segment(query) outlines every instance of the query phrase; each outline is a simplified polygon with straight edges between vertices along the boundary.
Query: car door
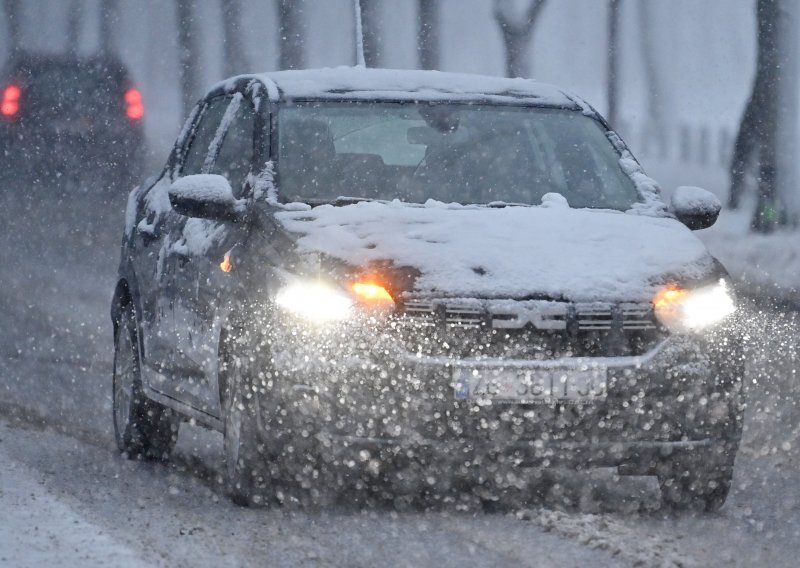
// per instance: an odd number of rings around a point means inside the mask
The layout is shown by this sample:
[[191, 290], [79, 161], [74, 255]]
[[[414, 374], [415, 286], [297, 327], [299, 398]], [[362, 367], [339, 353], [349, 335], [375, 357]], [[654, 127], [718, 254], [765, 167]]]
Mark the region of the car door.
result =
[[135, 267], [140, 294], [142, 311], [141, 324], [143, 344], [143, 380], [151, 387], [165, 394], [173, 395], [172, 382], [168, 378], [173, 372], [173, 353], [175, 349], [174, 321], [171, 306], [179, 292], [173, 287], [174, 273], [181, 261], [172, 252], [171, 248], [175, 233], [181, 230], [186, 219], [171, 209], [167, 190], [177, 177], [201, 172], [211, 143], [217, 131], [229, 101], [219, 98], [202, 103], [188, 124], [189, 135], [177, 143], [170, 163], [159, 180], [149, 188], [141, 201], [142, 216], [135, 228], [134, 245], [137, 249]]
[[[240, 223], [221, 222], [198, 218], [185, 218], [179, 229], [171, 235], [170, 254], [173, 259], [173, 269], [169, 274], [175, 294], [171, 303], [175, 345], [171, 363], [177, 396], [197, 409], [215, 416], [219, 416], [219, 403], [217, 387], [217, 350], [221, 328], [229, 308], [227, 300], [231, 297], [231, 290], [236, 284], [236, 277], [226, 259], [226, 255], [245, 237], [246, 226]], [[253, 162], [256, 113], [253, 103], [240, 92], [232, 96], [215, 136], [211, 142], [200, 172], [222, 175], [229, 181], [235, 196], [240, 198], [248, 191], [247, 180]]]

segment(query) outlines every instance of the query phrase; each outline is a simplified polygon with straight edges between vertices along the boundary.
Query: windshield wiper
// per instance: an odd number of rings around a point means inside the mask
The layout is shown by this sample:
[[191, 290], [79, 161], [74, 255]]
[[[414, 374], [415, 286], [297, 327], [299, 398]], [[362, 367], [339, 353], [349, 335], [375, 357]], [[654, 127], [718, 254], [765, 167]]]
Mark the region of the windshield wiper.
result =
[[523, 203], [511, 202], [495, 201], [487, 204], [484, 206], [491, 208], [519, 207], [531, 207], [531, 204]]
[[312, 207], [327, 204], [337, 206], [342, 206], [355, 204], [360, 202], [371, 201], [375, 201], [370, 198], [340, 196], [334, 199], [310, 198], [299, 199], [299, 201], [306, 203]]

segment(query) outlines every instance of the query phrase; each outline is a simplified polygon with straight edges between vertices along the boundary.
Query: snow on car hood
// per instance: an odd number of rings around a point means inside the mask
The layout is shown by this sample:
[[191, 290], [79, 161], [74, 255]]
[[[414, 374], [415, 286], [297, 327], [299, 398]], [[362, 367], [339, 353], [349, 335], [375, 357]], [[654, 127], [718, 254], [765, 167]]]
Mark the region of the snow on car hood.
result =
[[516, 298], [539, 295], [576, 300], [647, 300], [665, 278], [692, 279], [705, 277], [713, 269], [714, 261], [699, 240], [682, 224], [671, 218], [659, 218], [605, 210], [572, 209], [551, 201], [550, 206], [491, 208], [429, 202], [422, 206], [396, 202], [365, 202], [344, 206], [324, 205], [302, 211], [281, 211], [275, 215], [286, 229], [298, 236], [297, 244], [301, 251], [322, 253], [356, 266], [363, 266], [375, 261], [389, 262], [398, 267], [413, 267], [420, 272], [412, 291], [432, 295], [493, 298], [500, 297]]

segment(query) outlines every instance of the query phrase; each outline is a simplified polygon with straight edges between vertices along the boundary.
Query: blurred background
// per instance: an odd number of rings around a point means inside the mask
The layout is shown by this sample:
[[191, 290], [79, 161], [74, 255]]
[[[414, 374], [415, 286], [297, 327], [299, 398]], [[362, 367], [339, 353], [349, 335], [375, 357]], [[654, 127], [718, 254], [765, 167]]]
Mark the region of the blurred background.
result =
[[[680, 185], [698, 185], [714, 192], [725, 206], [716, 226], [695, 233], [730, 272], [742, 300], [741, 321], [748, 331], [747, 417], [731, 501], [722, 514], [683, 519], [656, 515], [658, 488], [638, 482], [617, 489], [619, 478], [582, 476], [566, 491], [567, 513], [543, 511], [524, 524], [509, 515], [441, 518], [414, 514], [402, 516], [245, 514], [221, 499], [222, 438], [190, 424], [182, 426], [178, 449], [169, 465], [138, 464], [119, 459], [113, 435], [111, 404], [113, 341], [109, 307], [116, 280], [126, 200], [131, 187], [160, 172], [190, 107], [215, 83], [233, 74], [355, 64], [354, 0], [0, 0], [0, 309], [0, 495], [21, 496], [8, 514], [44, 507], [27, 486], [12, 487], [5, 465], [20, 467], [18, 477], [66, 498], [96, 525], [80, 529], [80, 540], [56, 539], [44, 565], [72, 550], [84, 552], [85, 536], [110, 534], [156, 565], [231, 565], [295, 564], [382, 565], [391, 556], [410, 566], [443, 559], [436, 565], [529, 565], [556, 548], [530, 536], [535, 525], [589, 547], [588, 561], [571, 547], [563, 549], [574, 565], [603, 564], [601, 554], [617, 554], [622, 565], [683, 565], [796, 566], [800, 527], [800, 417], [796, 391], [800, 358], [800, 185], [797, 181], [798, 133], [798, 0], [361, 0], [366, 58], [370, 66], [531, 77], [579, 94], [605, 115], [667, 194]], [[6, 526], [43, 527], [48, 523], [11, 521], [0, 527], [0, 553]], [[132, 565], [117, 556], [98, 565]], [[42, 519], [60, 517], [48, 509]]]
[[[529, 77], [559, 86], [586, 99], [609, 119], [651, 176], [660, 182], [667, 196], [679, 185], [697, 185], [713, 191], [729, 209], [715, 228], [700, 235], [739, 280], [792, 297], [800, 282], [800, 255], [794, 242], [800, 214], [800, 184], [797, 172], [799, 91], [798, 86], [798, 5], [792, 0], [360, 0], [367, 66], [405, 69], [424, 68], [469, 73]], [[1, 0], [0, 60], [3, 64], [0, 127], [11, 126], [4, 146], [1, 127], [0, 148], [6, 159], [0, 173], [16, 177], [24, 168], [53, 173], [56, 184], [99, 185], [121, 185], [126, 190], [159, 171], [191, 106], [216, 82], [236, 74], [284, 69], [348, 65], [355, 64], [355, 16], [353, 0]], [[43, 156], [52, 145], [48, 139], [36, 139], [25, 148], [13, 127], [13, 111], [24, 115], [26, 94], [14, 91], [17, 78], [42, 61], [62, 65], [52, 82], [58, 94], [60, 115], [56, 121], [37, 109], [31, 122], [57, 126], [60, 163]], [[93, 152], [85, 139], [114, 152]], [[34, 162], [32, 156], [46, 158], [44, 166]], [[97, 79], [114, 75], [114, 84]]]
[[[368, 65], [395, 68], [437, 68], [441, 70], [494, 75], [519, 74], [555, 84], [576, 93], [607, 114], [652, 174], [669, 186], [684, 183], [723, 187], [738, 125], [752, 85], [756, 62], [756, 9], [752, 0], [671, 0], [667, 2], [648, 0], [568, 0], [495, 2], [491, 0], [363, 0]], [[15, 49], [46, 54], [75, 53], [84, 57], [108, 50], [118, 55], [142, 93], [145, 111], [144, 128], [151, 157], [157, 162], [163, 161], [186, 114], [181, 97], [194, 101], [214, 82], [233, 74], [289, 68], [353, 65], [355, 58], [353, 0], [4, 0], [5, 15], [0, 26], [0, 61], [8, 61]], [[516, 69], [508, 70], [502, 16], [523, 35]], [[616, 44], [615, 112], [609, 113], [609, 41]], [[528, 31], [524, 29], [530, 6], [541, 4]], [[616, 32], [610, 32], [612, 18], [616, 20]]]

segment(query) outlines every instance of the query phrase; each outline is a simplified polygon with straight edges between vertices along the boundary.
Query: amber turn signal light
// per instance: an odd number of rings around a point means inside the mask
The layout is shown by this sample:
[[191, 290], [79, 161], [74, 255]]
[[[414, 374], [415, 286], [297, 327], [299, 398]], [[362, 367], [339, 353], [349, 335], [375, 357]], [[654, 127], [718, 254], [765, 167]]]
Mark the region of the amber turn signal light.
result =
[[230, 259], [230, 253], [226, 253], [223, 259], [220, 263], [219, 266], [222, 271], [226, 273], [230, 273], [232, 271], [233, 267], [232, 263]]
[[657, 292], [653, 300], [654, 307], [658, 310], [664, 310], [669, 309], [679, 303], [687, 296], [688, 292], [686, 289], [673, 285], [662, 289]]
[[370, 306], [381, 306], [394, 305], [394, 301], [391, 295], [385, 287], [371, 282], [356, 282], [351, 285], [351, 289], [354, 294], [361, 302]]

